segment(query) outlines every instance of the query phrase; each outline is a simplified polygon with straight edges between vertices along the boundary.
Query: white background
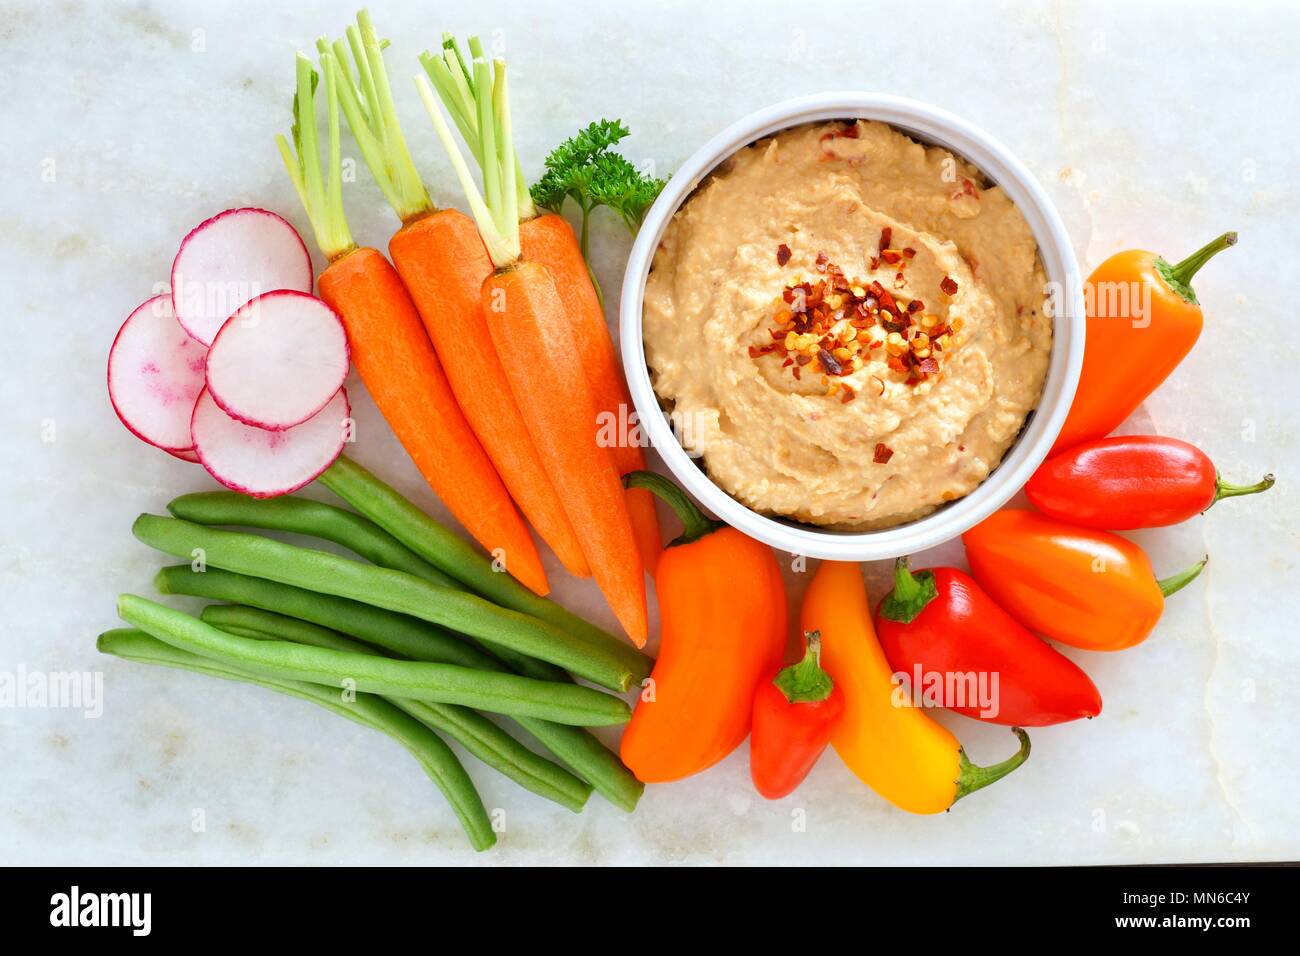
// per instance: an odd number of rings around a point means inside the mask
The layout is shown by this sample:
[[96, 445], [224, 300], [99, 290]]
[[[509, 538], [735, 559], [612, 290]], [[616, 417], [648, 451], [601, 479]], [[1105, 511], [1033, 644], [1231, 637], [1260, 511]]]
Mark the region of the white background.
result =
[[[119, 425], [105, 397], [105, 354], [119, 322], [166, 277], [178, 240], [193, 224], [226, 207], [256, 203], [282, 212], [309, 234], [271, 140], [288, 127], [294, 51], [342, 30], [355, 10], [349, 3], [296, 3], [288, 14], [266, 3], [5, 4], [0, 20], [0, 282], [6, 306], [0, 348], [0, 486], [6, 506], [0, 552], [0, 670], [103, 670], [107, 702], [98, 721], [67, 710], [0, 710], [0, 862], [615, 863], [1124, 862], [1293, 859], [1300, 855], [1296, 561], [1297, 220], [1295, 95], [1300, 86], [1300, 13], [1281, 4], [689, 3], [630, 5], [568, 2], [374, 3], [411, 148], [439, 203], [456, 203], [453, 179], [411, 86], [417, 55], [446, 31], [480, 33], [511, 61], [517, 142], [530, 176], [548, 149], [593, 118], [621, 116], [634, 130], [625, 152], [667, 174], [722, 125], [782, 98], [834, 88], [878, 90], [926, 99], [980, 124], [1023, 157], [1059, 206], [1086, 269], [1118, 249], [1141, 245], [1177, 259], [1231, 227], [1242, 239], [1196, 281], [1208, 323], [1196, 350], [1126, 428], [1185, 437], [1206, 449], [1233, 481], [1276, 470], [1280, 484], [1264, 498], [1228, 502], [1180, 528], [1136, 534], [1162, 575], [1211, 554], [1204, 578], [1173, 599], [1154, 637], [1120, 655], [1074, 654], [1103, 690], [1105, 712], [1095, 721], [1035, 731], [1033, 758], [1012, 777], [937, 817], [912, 817], [883, 803], [829, 753], [794, 797], [768, 804], [750, 788], [745, 747], [716, 769], [680, 784], [651, 788], [632, 817], [594, 798], [577, 817], [474, 765], [486, 806], [504, 808], [509, 827], [494, 851], [473, 856], [438, 793], [399, 746], [310, 706], [253, 689], [99, 657], [94, 635], [113, 625], [116, 593], [146, 593], [161, 559], [129, 536], [131, 519], [182, 492], [213, 487], [204, 473], [140, 444]], [[359, 458], [431, 510], [440, 510], [358, 387]], [[364, 171], [345, 197], [357, 239], [383, 248], [396, 225]], [[615, 304], [630, 236], [603, 218], [594, 243], [608, 300]], [[945, 716], [977, 763], [1001, 759], [1013, 746], [1007, 730]], [[598, 595], [553, 570], [560, 600], [609, 623]], [[951, 546], [917, 562], [961, 559]], [[886, 568], [867, 572], [878, 597]], [[796, 809], [806, 813], [806, 833], [791, 827]], [[192, 832], [194, 811], [204, 811], [206, 831]]]

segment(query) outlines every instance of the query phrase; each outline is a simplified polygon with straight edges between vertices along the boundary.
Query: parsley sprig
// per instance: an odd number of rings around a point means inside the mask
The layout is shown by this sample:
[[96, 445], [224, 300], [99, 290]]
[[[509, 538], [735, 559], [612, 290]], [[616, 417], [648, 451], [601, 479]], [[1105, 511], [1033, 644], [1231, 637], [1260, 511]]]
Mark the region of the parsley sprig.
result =
[[554, 149], [545, 160], [546, 173], [531, 189], [531, 196], [537, 206], [560, 214], [569, 199], [576, 203], [582, 214], [579, 236], [581, 249], [591, 271], [589, 251], [589, 224], [591, 212], [604, 205], [618, 214], [630, 231], [635, 234], [649, 208], [666, 182], [645, 173], [612, 148], [631, 132], [619, 119], [602, 119], [592, 123]]

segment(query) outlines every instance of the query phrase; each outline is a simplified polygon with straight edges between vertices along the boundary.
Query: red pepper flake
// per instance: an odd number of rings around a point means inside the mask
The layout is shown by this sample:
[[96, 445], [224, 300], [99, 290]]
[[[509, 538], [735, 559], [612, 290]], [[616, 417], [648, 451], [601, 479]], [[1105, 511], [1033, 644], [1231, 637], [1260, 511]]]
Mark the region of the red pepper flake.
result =
[[919, 362], [916, 367], [918, 371], [924, 375], [931, 375], [936, 373], [940, 370], [937, 361], [932, 357], [927, 357]]
[[792, 254], [790, 249], [787, 244], [781, 243], [777, 248], [776, 258], [779, 266], [784, 267], [788, 262]]
[[846, 384], [842, 384], [842, 390], [841, 403], [846, 404], [856, 398], [856, 392], [851, 387]]
[[871, 257], [869, 263], [870, 270], [874, 272], [879, 268], [880, 261], [878, 257]]
[[794, 358], [787, 357], [782, 364], [782, 368], [788, 367], [794, 364]]
[[796, 362], [798, 366], [803, 366], [809, 364], [811, 357], [805, 353], [801, 353], [796, 356]]
[[826, 272], [829, 258], [825, 252], [819, 252], [815, 261], [815, 266], [818, 272], [822, 273]]
[[924, 308], [923, 300], [915, 299], [908, 303], [906, 311], [909, 313], [914, 313], [922, 311]]
[[916, 249], [909, 247], [905, 247], [902, 251], [904, 256], [908, 259], [914, 258], [916, 254]]
[[855, 121], [844, 128], [843, 130], [839, 131], [838, 135], [846, 138], [855, 139], [859, 138], [859, 129], [858, 125]]
[[818, 358], [823, 369], [830, 375], [841, 375], [843, 371], [842, 366], [826, 348], [823, 347], [818, 350]]
[[883, 249], [880, 253], [880, 258], [888, 264], [892, 265], [897, 264], [902, 261], [902, 255], [897, 251], [890, 249]]
[[958, 290], [958, 283], [949, 276], [945, 275], [940, 284], [941, 289], [946, 295], [951, 296], [955, 295]]
[[892, 228], [887, 226], [882, 229], [880, 236], [878, 249], [882, 252], [890, 247], [892, 236]]
[[888, 463], [894, 453], [892, 449], [882, 442], [880, 442], [875, 445], [873, 460], [875, 463], [882, 464]]
[[801, 380], [801, 366], [797, 364], [797, 365], [792, 368], [792, 372], [793, 376], [796, 380]]

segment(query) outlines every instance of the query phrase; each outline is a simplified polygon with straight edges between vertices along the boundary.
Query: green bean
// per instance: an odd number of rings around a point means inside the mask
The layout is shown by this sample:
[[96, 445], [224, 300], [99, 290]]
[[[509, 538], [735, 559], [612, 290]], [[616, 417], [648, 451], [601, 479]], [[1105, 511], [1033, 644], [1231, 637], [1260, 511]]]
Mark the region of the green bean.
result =
[[220, 678], [252, 684], [312, 702], [350, 720], [390, 736], [408, 750], [447, 799], [475, 850], [486, 850], [496, 843], [496, 834], [473, 782], [450, 747], [431, 730], [387, 701], [367, 694], [358, 694], [353, 702], [345, 702], [337, 691], [316, 684], [272, 678], [246, 671], [222, 662], [183, 651], [135, 629], [114, 629], [100, 635], [96, 645], [101, 652], [132, 661], [188, 670]]
[[424, 560], [365, 517], [330, 504], [289, 495], [260, 499], [229, 491], [213, 491], [182, 495], [172, 500], [166, 507], [173, 516], [199, 524], [248, 527], [306, 535], [330, 541], [352, 551], [374, 564], [413, 574], [440, 586], [463, 589], [463, 585]]
[[[432, 728], [450, 736], [481, 761], [530, 791], [577, 812], [583, 809], [592, 788], [558, 765], [530, 750], [495, 723], [473, 710], [461, 706], [391, 698], [391, 703]], [[375, 656], [380, 652], [339, 632], [281, 615], [238, 605], [209, 605], [200, 613], [200, 620], [238, 636], [266, 640], [280, 640]]]
[[543, 621], [492, 604], [475, 594], [437, 586], [404, 572], [391, 570], [252, 534], [217, 529], [177, 519], [142, 514], [131, 528], [138, 539], [163, 552], [188, 559], [200, 554], [207, 565], [352, 599], [411, 615], [545, 660], [602, 686], [625, 692], [633, 682], [633, 675], [619, 655], [606, 648], [596, 648]]
[[614, 650], [632, 674], [632, 682], [639, 685], [648, 675], [653, 662], [627, 642], [593, 625], [559, 605], [534, 593], [510, 575], [495, 570], [492, 562], [469, 543], [425, 513], [399, 493], [346, 456], [341, 456], [317, 479], [354, 508], [383, 528], [410, 550], [475, 592], [501, 606], [542, 619], [570, 633], [595, 647]]
[[[186, 565], [163, 568], [154, 581], [158, 591], [167, 594], [188, 595], [243, 604], [308, 621], [351, 636], [402, 657], [493, 670], [504, 670], [503, 664], [493, 656], [424, 621], [365, 604], [213, 568], [198, 573]], [[523, 717], [519, 723], [607, 800], [629, 812], [634, 809], [645, 787], [602, 742], [584, 729]], [[524, 658], [536, 667], [550, 668], [534, 658]], [[523, 676], [546, 677], [525, 671]], [[559, 670], [559, 679], [568, 679]]]
[[215, 657], [233, 665], [268, 676], [306, 681], [335, 687], [350, 686], [361, 692], [442, 703], [452, 703], [503, 714], [529, 716], [575, 725], [592, 726], [625, 723], [631, 714], [624, 700], [585, 687], [537, 681], [517, 675], [480, 671], [453, 665], [382, 658], [278, 641], [259, 641], [233, 636], [182, 612], [128, 593], [119, 596], [118, 613], [124, 620], [165, 642], [202, 656]]
[[185, 595], [246, 605], [296, 618], [354, 636], [403, 657], [487, 670], [501, 669], [500, 664], [487, 652], [432, 624], [401, 614], [331, 595], [322, 594], [268, 580], [211, 567], [197, 572], [186, 564], [161, 568], [154, 580], [155, 589], [164, 594]]
[[[166, 506], [173, 516], [202, 525], [228, 525], [281, 531], [316, 537], [341, 545], [376, 565], [409, 573], [440, 586], [464, 590], [464, 585], [435, 568], [365, 517], [333, 505], [287, 495], [268, 499], [255, 499], [228, 490], [181, 495]], [[495, 654], [520, 673], [540, 679], [556, 680], [564, 677], [561, 669], [503, 646], [485, 642]]]

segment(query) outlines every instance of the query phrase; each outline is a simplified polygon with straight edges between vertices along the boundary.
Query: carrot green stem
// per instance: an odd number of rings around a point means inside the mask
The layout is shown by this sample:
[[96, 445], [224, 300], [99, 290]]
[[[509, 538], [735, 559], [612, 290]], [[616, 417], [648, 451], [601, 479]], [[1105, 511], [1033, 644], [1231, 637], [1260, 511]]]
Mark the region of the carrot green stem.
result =
[[1163, 595], [1167, 598], [1181, 589], [1197, 578], [1209, 560], [1208, 555], [1192, 566], [1178, 573], [1156, 581]]
[[276, 135], [276, 143], [286, 169], [311, 223], [318, 247], [326, 258], [333, 261], [355, 248], [342, 203], [340, 135], [337, 90], [333, 71], [323, 63], [322, 70], [325, 79], [328, 131], [328, 179], [323, 177], [319, 149], [315, 95], [319, 78], [309, 58], [299, 52], [296, 65], [297, 86], [293, 109], [292, 144], [282, 135]]
[[[452, 34], [444, 33], [441, 55], [425, 51], [419, 59], [468, 148], [482, 169], [483, 159], [475, 99], [476, 79]], [[530, 193], [516, 150], [512, 149], [507, 155], [513, 159], [517, 208], [519, 220], [529, 220], [538, 214]], [[486, 59], [481, 40], [473, 35], [468, 41], [472, 60]]]
[[954, 802], [1001, 779], [1022, 765], [1028, 758], [1031, 748], [1030, 738], [1024, 730], [1013, 726], [1012, 730], [1020, 740], [1020, 747], [1017, 753], [999, 763], [986, 767], [981, 767], [972, 763], [966, 755], [964, 749], [959, 750], [959, 764], [960, 770]]
[[1271, 473], [1266, 475], [1258, 482], [1251, 485], [1241, 485], [1226, 483], [1216, 474], [1216, 492], [1211, 504], [1226, 498], [1256, 494], [1267, 490], [1275, 484], [1275, 476]]
[[1190, 303], [1197, 304], [1197, 298], [1190, 284], [1193, 277], [1214, 255], [1236, 244], [1238, 237], [1236, 231], [1223, 234], [1177, 264], [1171, 265], [1162, 258], [1156, 258], [1155, 265], [1157, 270], [1174, 291]]
[[669, 543], [668, 547], [691, 543], [725, 526], [723, 522], [708, 518], [679, 486], [660, 475], [647, 471], [633, 471], [624, 476], [623, 481], [626, 488], [640, 488], [649, 490], [670, 506], [684, 526], [682, 534]]
[[505, 62], [499, 59], [491, 65], [479, 57], [473, 64], [475, 74], [474, 97], [480, 140], [483, 189], [478, 188], [444, 117], [433, 89], [425, 75], [415, 76], [417, 89], [441, 143], [448, 155], [493, 264], [499, 269], [508, 267], [521, 257], [516, 203], [513, 195], [506, 195], [506, 190], [514, 192], [513, 164], [501, 162], [512, 148]]
[[[357, 24], [347, 28], [347, 44], [340, 40], [334, 42], [332, 62], [342, 108], [364, 160], [390, 205], [404, 223], [430, 212], [434, 206], [409, 153], [396, 112], [382, 55], [384, 44], [378, 38], [368, 11], [362, 10], [357, 17]], [[355, 78], [348, 64], [349, 50], [356, 73]], [[321, 40], [322, 62], [328, 46]]]

